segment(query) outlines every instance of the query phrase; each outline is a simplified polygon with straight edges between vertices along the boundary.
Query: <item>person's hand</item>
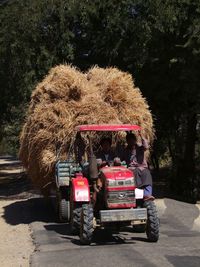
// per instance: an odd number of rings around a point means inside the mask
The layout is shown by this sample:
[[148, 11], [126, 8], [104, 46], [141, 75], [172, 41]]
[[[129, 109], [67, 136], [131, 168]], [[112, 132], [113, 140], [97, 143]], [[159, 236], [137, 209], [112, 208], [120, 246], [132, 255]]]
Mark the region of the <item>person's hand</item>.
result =
[[96, 182], [93, 184], [94, 191], [98, 193], [100, 190], [100, 189]]
[[101, 167], [104, 167], [108, 165], [108, 162], [104, 161], [102, 161]]
[[102, 186], [102, 182], [98, 177], [98, 180], [93, 183], [93, 187], [95, 192], [97, 192], [97, 193], [101, 191], [103, 184]]
[[121, 161], [119, 157], [115, 157], [114, 160], [114, 166], [120, 166], [121, 165]]

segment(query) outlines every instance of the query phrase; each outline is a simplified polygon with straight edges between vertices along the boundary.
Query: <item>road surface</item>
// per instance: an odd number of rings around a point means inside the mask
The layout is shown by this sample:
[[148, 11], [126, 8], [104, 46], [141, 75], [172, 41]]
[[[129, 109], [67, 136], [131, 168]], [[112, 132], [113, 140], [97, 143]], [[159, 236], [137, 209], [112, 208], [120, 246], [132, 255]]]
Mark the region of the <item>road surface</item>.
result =
[[[32, 254], [30, 262], [32, 267], [46, 266], [60, 267], [65, 266], [69, 267], [110, 266], [121, 266], [125, 267], [132, 266], [147, 266], [151, 267], [155, 266], [200, 267], [200, 211], [197, 205], [188, 204], [169, 199], [156, 200], [160, 216], [160, 239], [158, 243], [147, 243], [145, 234], [134, 233], [131, 228], [127, 228], [120, 232], [113, 234], [107, 231], [98, 231], [95, 236], [92, 245], [88, 246], [81, 246], [79, 242], [79, 238], [70, 234], [69, 228], [69, 224], [60, 224], [55, 222], [55, 216], [53, 208], [49, 203], [47, 206], [41, 198], [32, 198], [20, 203], [19, 201], [7, 207], [5, 211], [5, 217], [10, 224], [30, 224], [32, 231], [32, 235], [36, 248], [34, 253]], [[22, 208], [26, 210], [26, 217], [18, 217], [17, 220], [6, 214], [12, 214], [12, 210], [21, 210]]]

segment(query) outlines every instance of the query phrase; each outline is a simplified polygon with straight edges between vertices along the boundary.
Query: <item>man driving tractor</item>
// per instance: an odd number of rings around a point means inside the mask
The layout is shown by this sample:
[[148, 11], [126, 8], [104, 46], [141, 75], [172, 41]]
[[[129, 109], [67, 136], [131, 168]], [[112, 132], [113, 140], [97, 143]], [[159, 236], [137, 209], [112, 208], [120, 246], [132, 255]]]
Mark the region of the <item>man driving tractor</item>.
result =
[[101, 139], [100, 143], [101, 149], [97, 154], [97, 160], [102, 161], [102, 165], [104, 162], [105, 164], [110, 161], [113, 161], [115, 157], [114, 153], [111, 149], [112, 142], [111, 138], [107, 137], [105, 137]]
[[97, 162], [98, 166], [104, 166], [109, 165], [110, 161], [111, 163], [112, 161], [115, 166], [120, 165], [121, 165], [121, 162], [119, 157], [117, 157], [117, 155], [113, 149], [112, 151], [112, 139], [108, 137], [105, 137], [101, 139], [100, 144], [101, 148], [99, 152], [97, 154]]

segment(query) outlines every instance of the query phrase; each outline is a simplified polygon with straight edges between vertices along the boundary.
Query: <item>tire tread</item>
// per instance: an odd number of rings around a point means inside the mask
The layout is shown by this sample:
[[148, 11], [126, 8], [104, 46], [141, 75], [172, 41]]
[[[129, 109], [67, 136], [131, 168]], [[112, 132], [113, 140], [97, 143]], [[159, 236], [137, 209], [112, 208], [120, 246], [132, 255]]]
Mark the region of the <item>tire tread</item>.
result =
[[146, 230], [147, 237], [150, 242], [157, 242], [159, 238], [159, 220], [155, 203], [152, 201], [145, 201], [143, 206], [147, 208], [147, 217], [148, 215]]

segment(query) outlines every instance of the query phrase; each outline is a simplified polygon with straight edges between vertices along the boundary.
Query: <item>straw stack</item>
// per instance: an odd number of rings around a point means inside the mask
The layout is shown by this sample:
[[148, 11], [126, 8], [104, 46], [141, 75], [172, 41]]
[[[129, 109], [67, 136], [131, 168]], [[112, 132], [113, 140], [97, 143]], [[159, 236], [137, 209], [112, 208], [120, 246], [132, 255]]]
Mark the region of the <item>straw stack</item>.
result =
[[[48, 187], [54, 179], [54, 174], [56, 158], [56, 148], [58, 144], [62, 147], [61, 156], [64, 158], [70, 145], [73, 141], [76, 133], [74, 130], [75, 126], [82, 124], [100, 124], [104, 123], [117, 124], [129, 123], [133, 124], [137, 124], [141, 126], [143, 135], [152, 142], [154, 137], [153, 120], [148, 106], [139, 89], [135, 87], [132, 76], [115, 68], [108, 68], [104, 69], [97, 67], [93, 67], [86, 73], [82, 73], [75, 68], [69, 65], [61, 65], [51, 69], [49, 73], [42, 82], [38, 84], [32, 95], [26, 121], [22, 130], [20, 139], [21, 143], [19, 156], [23, 164], [27, 169], [29, 176], [37, 187], [44, 189]], [[93, 141], [97, 143], [99, 140], [97, 133], [92, 134]]]

